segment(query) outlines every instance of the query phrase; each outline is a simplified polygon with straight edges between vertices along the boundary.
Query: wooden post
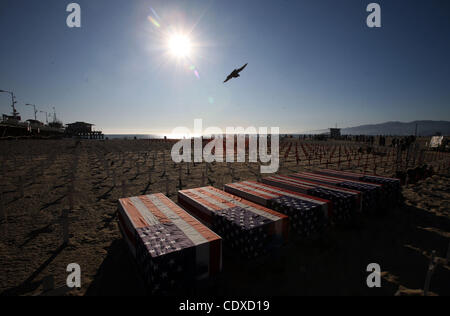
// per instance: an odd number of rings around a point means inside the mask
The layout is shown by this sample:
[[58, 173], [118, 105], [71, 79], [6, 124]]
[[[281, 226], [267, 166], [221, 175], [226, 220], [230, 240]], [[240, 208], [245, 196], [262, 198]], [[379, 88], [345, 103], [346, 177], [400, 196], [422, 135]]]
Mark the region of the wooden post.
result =
[[70, 210], [62, 210], [62, 213], [60, 218], [56, 222], [60, 223], [61, 227], [62, 225], [63, 239], [63, 244], [66, 245], [69, 243], [69, 225], [71, 220], [76, 220], [79, 218], [77, 217], [69, 217], [69, 214]]
[[188, 162], [186, 162], [186, 165], [187, 173], [185, 174], [190, 175], [190, 163]]
[[408, 171], [409, 164], [411, 156], [411, 151], [412, 145], [409, 145], [407, 149], [406, 156], [406, 165], [405, 170]]
[[166, 164], [165, 151], [163, 151], [163, 174], [160, 176], [162, 177], [166, 176]]
[[436, 257], [435, 259], [436, 254], [435, 251], [433, 251], [431, 256], [429, 264], [425, 282], [424, 289], [424, 296], [427, 296], [429, 291], [431, 280], [431, 278], [433, 274], [436, 267]]
[[69, 186], [67, 190], [68, 206], [70, 210], [73, 210], [74, 208], [74, 197], [73, 199], [74, 191], [74, 183], [72, 182]]
[[413, 158], [412, 167], [415, 168], [417, 159], [418, 151], [419, 144], [417, 143], [414, 144]]
[[[4, 192], [0, 191], [0, 217], [1, 215], [4, 219], [5, 223], [5, 238], [7, 237], [8, 233], [8, 222], [7, 209], [4, 205], [4, 202], [3, 193]], [[450, 251], [450, 248], [449, 249]]]
[[202, 187], [205, 186], [205, 173], [206, 172], [202, 171], [202, 175], [201, 184]]
[[155, 164], [157, 153], [155, 152], [153, 153], [152, 166], [153, 171], [155, 168]]
[[234, 174], [234, 169], [231, 165], [230, 163], [229, 167], [230, 173], [232, 180], [231, 182], [234, 183], [234, 177], [235, 179]]
[[364, 174], [366, 174], [368, 166], [369, 156], [368, 152], [367, 154], [366, 152], [366, 162], [364, 168]]
[[148, 173], [148, 183], [151, 184], [152, 184], [152, 170], [153, 169], [149, 168]]
[[165, 186], [166, 184], [166, 196], [170, 196], [169, 185], [169, 177], [166, 177]]
[[401, 148], [399, 145], [397, 148], [397, 155], [395, 165], [396, 165], [395, 169], [396, 173], [399, 169], [399, 165], [402, 159], [402, 155]]
[[183, 186], [182, 181], [182, 166], [180, 163], [179, 168], [179, 190], [182, 190]]
[[115, 187], [116, 186], [116, 182], [117, 178], [116, 178], [117, 176], [114, 168], [112, 171], [113, 186]]

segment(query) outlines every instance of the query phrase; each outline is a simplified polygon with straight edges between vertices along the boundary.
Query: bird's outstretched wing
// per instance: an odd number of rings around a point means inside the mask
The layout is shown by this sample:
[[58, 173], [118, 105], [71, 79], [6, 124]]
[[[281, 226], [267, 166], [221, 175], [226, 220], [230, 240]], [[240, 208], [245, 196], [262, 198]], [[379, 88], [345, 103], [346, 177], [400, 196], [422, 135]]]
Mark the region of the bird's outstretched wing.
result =
[[245, 68], [248, 64], [248, 63], [246, 64], [242, 67], [238, 69], [233, 70], [233, 72], [229, 75], [228, 76], [226, 80], [223, 82], [225, 83], [230, 80], [230, 79], [239, 77], [239, 73], [243, 70], [245, 69]]
[[238, 69], [237, 70], [238, 73], [245, 69], [248, 64], [247, 62], [244, 66]]
[[228, 82], [227, 81], [234, 78], [234, 70], [232, 73], [228, 75], [227, 79], [224, 79], [226, 80], [222, 83]]

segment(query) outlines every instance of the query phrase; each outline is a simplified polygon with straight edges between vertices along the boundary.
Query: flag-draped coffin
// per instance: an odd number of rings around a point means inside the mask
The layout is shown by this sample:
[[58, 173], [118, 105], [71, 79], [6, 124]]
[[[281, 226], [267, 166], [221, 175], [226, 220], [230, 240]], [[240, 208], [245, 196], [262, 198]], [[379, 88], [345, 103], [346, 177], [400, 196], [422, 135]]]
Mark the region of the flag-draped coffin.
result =
[[330, 201], [315, 197], [287, 190], [262, 183], [251, 181], [242, 181], [244, 182], [228, 184], [224, 186], [225, 191], [248, 200], [262, 205], [289, 216], [289, 222], [293, 231], [303, 237], [307, 237], [322, 232], [327, 223], [328, 218], [332, 211], [332, 204]]
[[339, 188], [327, 185], [311, 182], [288, 176], [282, 176], [278, 175], [265, 178], [262, 179], [262, 182], [270, 185], [301, 193], [328, 200], [332, 202], [333, 210], [331, 219], [336, 223], [344, 223], [350, 221], [356, 212], [361, 210], [362, 205], [361, 192], [344, 188]]
[[361, 192], [362, 196], [362, 210], [365, 212], [375, 212], [383, 208], [383, 201], [387, 197], [383, 196], [382, 185], [366, 182], [354, 180], [350, 180], [341, 178], [328, 176], [306, 172], [300, 172], [290, 175], [293, 177], [313, 182], [318, 183], [354, 190]]
[[289, 225], [287, 216], [210, 186], [200, 188], [184, 190], [178, 192], [178, 201], [185, 209], [202, 220], [210, 226], [215, 232], [221, 236], [226, 244], [235, 249], [244, 256], [249, 258], [257, 256], [268, 252], [271, 248], [280, 246], [287, 241]]
[[118, 207], [119, 226], [123, 236], [137, 262], [146, 282], [154, 293], [167, 293], [180, 288], [196, 279], [202, 279], [220, 272], [222, 263], [222, 241], [220, 237], [161, 193], [149, 195], [119, 199]]
[[379, 176], [368, 175], [357, 173], [345, 171], [332, 170], [326, 169], [319, 169], [314, 171], [314, 173], [337, 177], [345, 179], [362, 181], [372, 183], [379, 184], [383, 186], [383, 194], [388, 202], [389, 206], [393, 206], [397, 204], [401, 197], [401, 184], [399, 179]]

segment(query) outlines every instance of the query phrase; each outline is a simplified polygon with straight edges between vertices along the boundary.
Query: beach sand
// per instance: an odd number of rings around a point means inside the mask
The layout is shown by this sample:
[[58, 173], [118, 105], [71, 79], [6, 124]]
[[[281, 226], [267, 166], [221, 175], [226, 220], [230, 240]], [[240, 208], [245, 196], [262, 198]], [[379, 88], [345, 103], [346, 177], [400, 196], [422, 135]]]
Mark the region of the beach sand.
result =
[[[231, 165], [220, 163], [190, 165], [188, 175], [186, 163], [174, 164], [170, 158], [171, 143], [142, 140], [77, 141], [73, 140], [17, 140], [0, 142], [1, 153], [0, 184], [2, 214], [0, 220], [0, 295], [38, 295], [43, 291], [42, 279], [54, 275], [56, 287], [64, 286], [67, 277], [66, 266], [71, 263], [77, 263], [81, 266], [82, 280], [81, 289], [72, 291], [69, 295], [143, 295], [148, 294], [141, 280], [136, 266], [118, 230], [116, 214], [118, 198], [161, 192], [176, 201], [181, 167], [181, 189], [192, 188], [210, 184], [218, 188], [235, 180], [257, 180], [259, 164], [253, 163], [235, 163]], [[187, 291], [194, 294], [223, 295], [421, 295], [432, 250], [440, 262], [432, 278], [430, 291], [435, 295], [450, 295], [450, 265], [444, 260], [450, 241], [450, 176], [442, 167], [442, 161], [434, 161], [435, 169], [440, 168], [439, 174], [403, 188], [405, 203], [384, 216], [369, 215], [362, 218], [361, 223], [352, 227], [334, 227], [319, 240], [298, 240], [293, 238], [289, 244], [267, 256], [248, 261], [240, 259], [225, 247], [223, 254], [223, 272], [215, 278], [195, 284]], [[281, 175], [316, 168], [319, 162], [316, 158], [309, 162], [302, 152], [298, 164], [292, 149], [287, 158], [282, 160]], [[366, 266], [371, 263], [379, 263], [382, 271], [382, 288], [368, 288]], [[70, 243], [62, 248], [62, 228], [58, 221], [63, 210], [70, 210]], [[396, 166], [379, 160], [368, 160], [368, 171], [377, 166], [377, 173], [392, 176]], [[365, 168], [357, 165], [356, 159], [349, 163], [333, 158], [327, 167], [361, 170]], [[167, 164], [164, 173], [164, 155]]]

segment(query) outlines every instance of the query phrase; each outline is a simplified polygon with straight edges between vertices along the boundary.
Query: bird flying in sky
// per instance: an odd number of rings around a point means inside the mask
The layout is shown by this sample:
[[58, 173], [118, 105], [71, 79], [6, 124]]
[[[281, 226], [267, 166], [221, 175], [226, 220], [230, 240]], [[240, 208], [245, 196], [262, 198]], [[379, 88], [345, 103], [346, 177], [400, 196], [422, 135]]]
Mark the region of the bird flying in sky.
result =
[[227, 79], [223, 82], [225, 83], [231, 79], [234, 78], [240, 77], [239, 73], [243, 70], [245, 69], [245, 68], [248, 64], [247, 62], [245, 65], [238, 69], [236, 69], [229, 75], [228, 75]]

